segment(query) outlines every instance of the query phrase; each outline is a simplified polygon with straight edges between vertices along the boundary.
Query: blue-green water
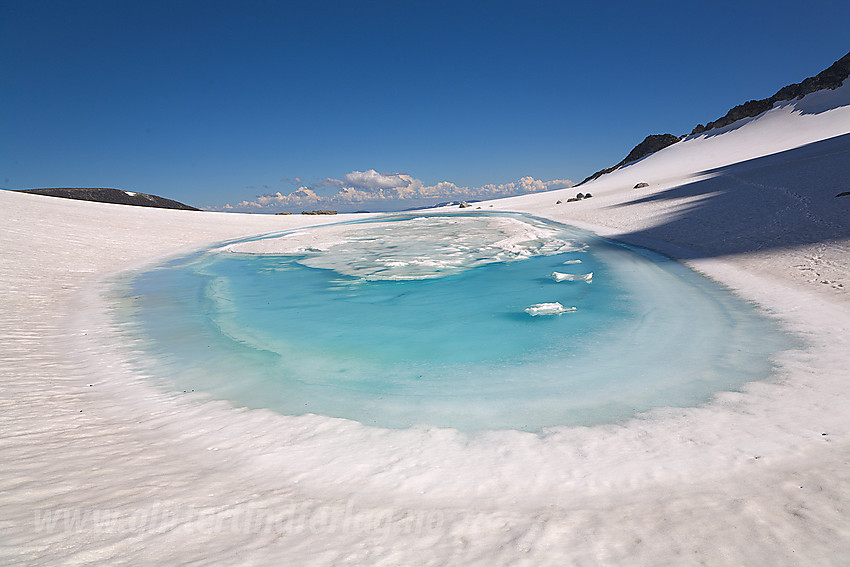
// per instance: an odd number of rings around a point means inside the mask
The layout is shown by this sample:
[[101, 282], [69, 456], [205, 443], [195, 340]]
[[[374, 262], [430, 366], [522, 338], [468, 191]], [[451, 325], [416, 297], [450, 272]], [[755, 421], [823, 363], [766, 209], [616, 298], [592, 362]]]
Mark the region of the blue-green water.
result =
[[[718, 285], [662, 255], [609, 242], [577, 229], [520, 216], [492, 217], [403, 217], [359, 226], [340, 243], [273, 254], [249, 254], [212, 251], [176, 261], [132, 278], [124, 287], [118, 316], [130, 321], [129, 331], [143, 345], [139, 363], [167, 389], [203, 392], [241, 406], [269, 408], [290, 415], [313, 413], [356, 420], [369, 425], [396, 428], [422, 424], [473, 430], [509, 428], [531, 430], [558, 425], [589, 425], [621, 420], [653, 407], [695, 405], [709, 400], [712, 393], [768, 376], [770, 354], [791, 345], [768, 318]], [[488, 237], [493, 218], [520, 220], [538, 229], [537, 237], [504, 247], [503, 234]], [[532, 317], [524, 310], [531, 305], [552, 302], [576, 308], [576, 312]], [[581, 275], [593, 272], [592, 281], [554, 281], [552, 272]]]

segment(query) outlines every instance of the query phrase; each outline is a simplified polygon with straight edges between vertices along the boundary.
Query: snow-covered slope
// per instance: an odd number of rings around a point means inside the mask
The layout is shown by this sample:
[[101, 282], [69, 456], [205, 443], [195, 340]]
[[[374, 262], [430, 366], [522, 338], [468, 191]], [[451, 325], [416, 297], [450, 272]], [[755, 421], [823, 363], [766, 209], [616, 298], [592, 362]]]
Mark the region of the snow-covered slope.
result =
[[850, 80], [838, 89], [818, 91], [800, 99], [776, 104], [773, 109], [756, 117], [741, 120], [728, 126], [691, 136], [650, 156], [585, 185], [586, 191], [603, 192], [625, 184], [630, 188], [640, 182], [660, 183], [760, 157], [796, 148], [814, 142], [850, 133]]
[[[655, 186], [665, 185], [691, 178], [707, 171], [796, 148], [815, 142], [850, 133], [850, 79], [837, 89], [817, 91], [801, 99], [777, 103], [771, 110], [753, 118], [743, 119], [725, 127], [690, 136], [675, 144], [581, 186], [580, 190], [596, 196], [632, 188], [638, 183], [645, 182]], [[554, 202], [549, 196], [576, 192], [568, 189], [546, 194], [537, 194], [509, 199], [511, 203], [535, 204], [539, 202]]]
[[672, 252], [766, 308], [806, 346], [777, 356], [774, 378], [719, 396], [700, 408], [661, 409], [616, 427], [554, 428], [541, 434], [506, 431], [466, 434], [444, 429], [385, 430], [321, 416], [283, 416], [260, 410], [239, 410], [187, 394], [166, 395], [148, 386], [122, 358], [125, 349], [99, 295], [109, 274], [185, 247], [307, 222], [297, 217], [216, 214], [121, 207], [0, 191], [0, 521], [0, 563], [16, 565], [164, 564], [423, 565], [560, 565], [583, 564], [842, 565], [850, 554], [850, 467], [850, 395], [847, 388], [850, 318], [846, 293], [850, 249], [846, 237], [849, 197], [834, 197], [848, 188], [850, 113], [847, 86], [780, 105], [761, 116], [688, 139], [581, 188], [594, 198], [555, 205], [575, 190], [525, 196], [491, 203], [580, 225]]
[[[845, 253], [850, 249], [850, 196], [836, 197], [850, 188], [850, 79], [841, 88], [814, 92], [799, 100], [782, 102], [761, 115], [685, 139], [639, 161], [583, 185], [579, 190], [594, 195], [592, 199], [555, 205], [556, 201], [574, 195], [576, 188], [503, 200], [495, 206], [518, 210], [528, 210], [570, 223], [593, 228], [613, 237], [661, 249], [683, 259], [716, 258], [747, 254], [749, 263], [758, 260], [759, 269], [804, 283], [814, 283], [813, 289], [844, 298], [841, 288], [847, 286]], [[634, 189], [638, 183], [648, 183], [647, 187]]]

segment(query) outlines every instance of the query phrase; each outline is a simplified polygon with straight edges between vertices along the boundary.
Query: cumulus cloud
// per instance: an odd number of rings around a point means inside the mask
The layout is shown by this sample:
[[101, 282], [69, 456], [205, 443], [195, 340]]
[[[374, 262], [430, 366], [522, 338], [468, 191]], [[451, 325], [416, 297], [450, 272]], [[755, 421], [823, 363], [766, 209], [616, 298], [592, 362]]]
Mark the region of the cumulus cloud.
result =
[[342, 180], [344, 186], [370, 190], [395, 189], [393, 188], [407, 187], [415, 181], [409, 175], [393, 173], [378, 173], [374, 168], [364, 172], [358, 171], [354, 171], [344, 175]]
[[[302, 186], [286, 195], [280, 192], [263, 194], [250, 201], [246, 200], [236, 205], [225, 205], [222, 210], [281, 210], [312, 206], [345, 208], [345, 206], [365, 203], [414, 202], [417, 206], [428, 201], [432, 204], [445, 200], [482, 200], [565, 188], [574, 185], [571, 181], [563, 179], [544, 181], [528, 176], [512, 182], [501, 184], [489, 184], [477, 187], [459, 186], [446, 180], [432, 185], [426, 185], [420, 180], [403, 173], [381, 173], [371, 169], [366, 171], [353, 171], [344, 175], [340, 179], [328, 178], [311, 186]], [[336, 191], [328, 195], [317, 193], [316, 188], [326, 193], [329, 188]]]
[[226, 205], [224, 208], [228, 210], [237, 209], [269, 209], [316, 204], [320, 202], [321, 198], [311, 189], [307, 187], [302, 187], [297, 190], [285, 195], [279, 192], [273, 194], [269, 193], [258, 196], [252, 201], [243, 201], [234, 206]]

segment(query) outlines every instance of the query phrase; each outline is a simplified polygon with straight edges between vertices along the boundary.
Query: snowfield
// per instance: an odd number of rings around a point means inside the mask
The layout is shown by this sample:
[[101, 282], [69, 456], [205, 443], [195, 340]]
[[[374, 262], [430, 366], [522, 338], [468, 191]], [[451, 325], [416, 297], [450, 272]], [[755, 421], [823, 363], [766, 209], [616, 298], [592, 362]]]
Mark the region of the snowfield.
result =
[[[526, 565], [607, 564], [842, 565], [850, 555], [850, 315], [850, 196], [835, 196], [850, 189], [850, 81], [841, 88], [778, 104], [766, 114], [688, 139], [578, 188], [475, 204], [535, 214], [671, 254], [763, 307], [806, 346], [780, 355], [775, 376], [696, 408], [660, 408], [620, 426], [549, 429], [540, 434], [507, 431], [470, 433], [434, 428], [387, 430], [320, 416], [281, 416], [270, 411], [237, 409], [190, 393], [165, 394], [148, 385], [126, 362], [126, 349], [110, 321], [103, 295], [113, 274], [228, 239], [315, 224], [322, 218], [190, 212], [94, 203], [0, 191], [0, 511], [0, 562], [6, 565], [168, 564], [311, 565]], [[594, 198], [556, 205], [579, 191]]]

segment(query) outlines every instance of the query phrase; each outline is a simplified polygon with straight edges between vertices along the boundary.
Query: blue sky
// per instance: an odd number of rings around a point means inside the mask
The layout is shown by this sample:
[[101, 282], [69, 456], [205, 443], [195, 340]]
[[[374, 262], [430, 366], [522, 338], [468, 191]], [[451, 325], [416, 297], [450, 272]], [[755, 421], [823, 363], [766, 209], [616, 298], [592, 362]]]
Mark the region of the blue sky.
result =
[[197, 206], [274, 212], [331, 206], [340, 210], [380, 210], [460, 197], [554, 188], [616, 163], [648, 133], [688, 133], [697, 123], [711, 121], [745, 100], [770, 96], [782, 86], [815, 74], [849, 51], [850, 4], [846, 0], [817, 2], [441, 2], [437, 1], [243, 2], [50, 2], [4, 0], [0, 10], [0, 188], [113, 187], [161, 195]]

